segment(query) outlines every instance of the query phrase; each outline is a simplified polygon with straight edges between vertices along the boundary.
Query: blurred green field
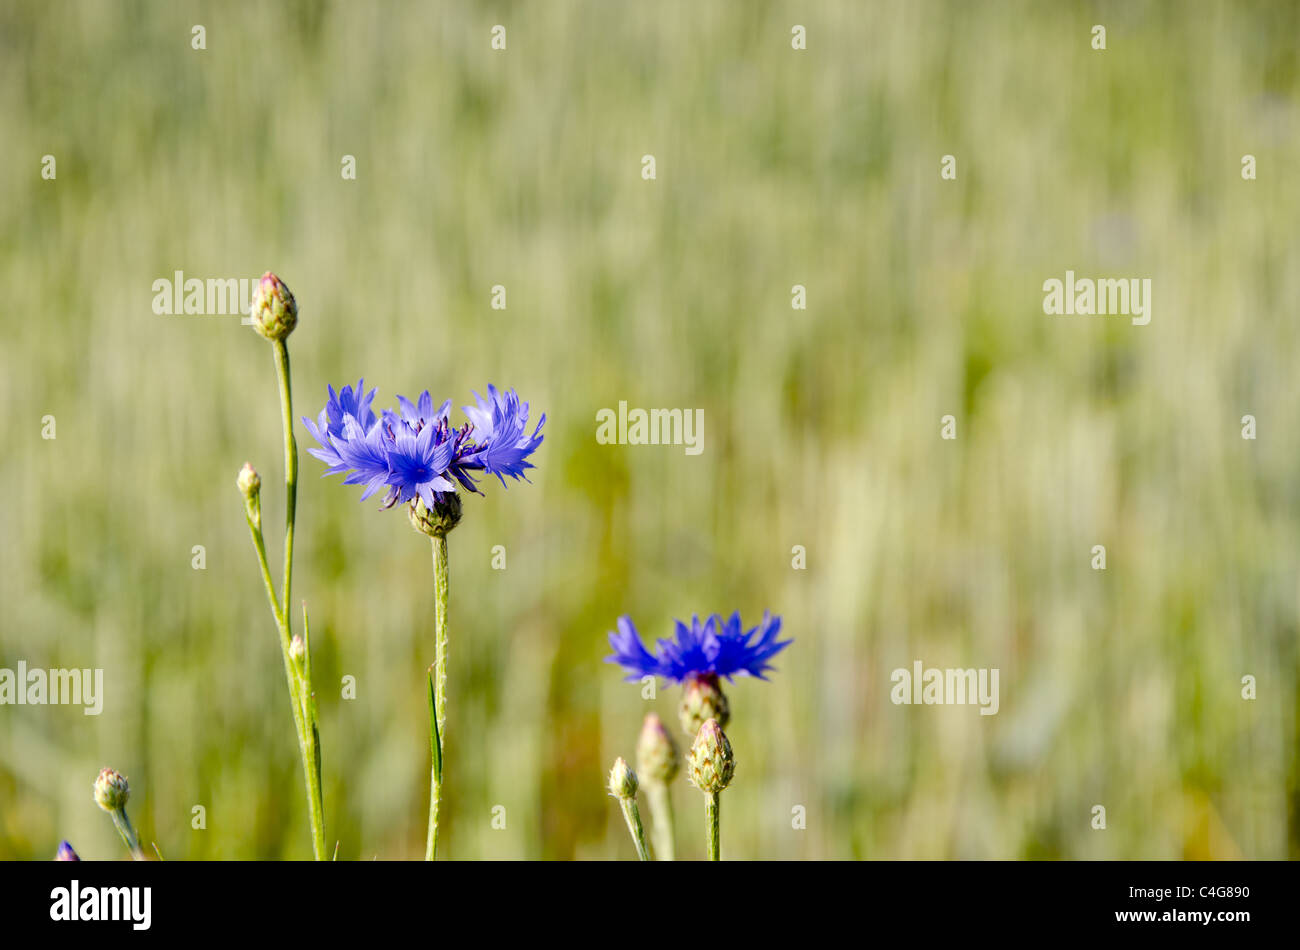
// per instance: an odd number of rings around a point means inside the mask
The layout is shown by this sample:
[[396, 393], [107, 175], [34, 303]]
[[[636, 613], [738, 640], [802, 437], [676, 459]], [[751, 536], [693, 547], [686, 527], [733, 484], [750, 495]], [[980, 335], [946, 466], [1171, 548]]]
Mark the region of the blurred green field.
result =
[[[134, 823], [169, 859], [308, 858], [307, 808], [278, 648], [233, 481], [245, 459], [263, 472], [266, 525], [282, 522], [280, 417], [270, 347], [233, 316], [155, 316], [155, 278], [282, 276], [298, 297], [302, 319], [291, 340], [297, 415], [318, 413], [327, 387], [366, 378], [383, 405], [426, 388], [461, 405], [489, 382], [514, 387], [549, 417], [532, 485], [487, 485], [450, 539], [452, 580], [445, 854], [451, 858], [633, 858], [604, 774], [617, 754], [630, 757], [646, 709], [672, 719], [676, 688], [649, 704], [602, 659], [617, 616], [628, 612], [649, 639], [693, 612], [781, 613], [794, 642], [768, 684], [740, 680], [730, 691], [738, 778], [724, 797], [722, 847], [727, 858], [1279, 858], [1300, 856], [1297, 540], [1300, 536], [1300, 264], [1293, 235], [1300, 216], [1300, 6], [1262, 3], [517, 3], [231, 4], [27, 0], [0, 6], [0, 666], [103, 667], [106, 708], [0, 706], [0, 858], [48, 859], [64, 837], [87, 859], [124, 856], [89, 787], [104, 764], [130, 776]], [[423, 671], [433, 658], [429, 548], [400, 511], [383, 512], [321, 473], [303, 428], [295, 596], [308, 602], [320, 696], [327, 831], [344, 859], [422, 857], [429, 781]], [[1041, 283], [1065, 273], [1153, 278], [1153, 321], [1043, 315]], [[892, 705], [890, 670], [925, 664], [1001, 669], [1001, 711]], [[629, 406], [703, 408], [705, 451], [597, 444], [596, 411]], [[703, 855], [701, 795], [678, 780], [679, 855]], [[1106, 24], [1108, 50], [1090, 49], [1092, 24]], [[942, 155], [957, 156], [958, 180], [940, 180]], [[1093, 544], [1107, 546], [1108, 570], [1089, 568]], [[957, 441], [938, 438], [943, 414], [956, 416]], [[791, 25], [807, 27], [808, 50], [791, 50]], [[808, 310], [791, 310], [793, 284], [807, 286]], [[1245, 153], [1258, 158], [1258, 181], [1240, 178]], [[488, 47], [496, 23], [508, 28], [504, 53]], [[1258, 439], [1240, 438], [1244, 414], [1257, 417]], [[640, 178], [645, 153], [656, 156], [657, 181]], [[507, 310], [489, 307], [495, 284], [507, 287]], [[357, 180], [340, 177], [342, 156], [356, 156]], [[206, 26], [206, 50], [191, 49], [192, 25]]]

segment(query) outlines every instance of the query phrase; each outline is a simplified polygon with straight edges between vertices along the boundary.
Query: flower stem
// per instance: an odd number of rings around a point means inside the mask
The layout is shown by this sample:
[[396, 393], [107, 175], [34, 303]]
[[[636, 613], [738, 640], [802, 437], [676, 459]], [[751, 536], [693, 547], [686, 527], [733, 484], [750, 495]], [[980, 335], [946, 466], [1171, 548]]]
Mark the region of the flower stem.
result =
[[273, 343], [282, 407], [285, 447], [286, 492], [286, 532], [283, 595], [277, 598], [268, 565], [260, 514], [260, 502], [255, 496], [246, 503], [246, 516], [268, 598], [279, 633], [286, 678], [304, 771], [312, 835], [313, 851], [316, 860], [326, 860], [324, 816], [321, 791], [319, 731], [310, 673], [310, 662], [305, 655], [301, 669], [293, 660], [290, 654], [292, 635], [289, 607], [291, 591], [294, 527], [296, 514], [297, 450], [293, 430], [289, 357], [285, 342], [280, 340]]
[[310, 634], [306, 602], [303, 606], [304, 636], [299, 699], [302, 704], [304, 725], [303, 740], [304, 767], [307, 774], [309, 805], [312, 811], [313, 847], [317, 860], [325, 860], [325, 850], [326, 846], [322, 800], [319, 724], [319, 717], [312, 677]]
[[720, 860], [719, 854], [720, 836], [719, 810], [720, 806], [720, 792], [705, 793], [705, 801], [707, 836], [707, 844], [708, 858], [711, 862]]
[[444, 746], [446, 711], [446, 675], [447, 619], [449, 572], [447, 539], [444, 534], [431, 536], [435, 598], [435, 659], [433, 675], [433, 741], [436, 746], [432, 751], [429, 818], [425, 859], [432, 861], [436, 856], [439, 816], [443, 779]]
[[635, 797], [619, 798], [620, 803], [627, 826], [635, 844], [639, 860], [644, 861], [650, 860], [645, 834]]
[[318, 752], [318, 734], [314, 715], [310, 716], [311, 744], [308, 739], [308, 712], [314, 704], [304, 703], [304, 698], [311, 695], [310, 680], [304, 675], [300, 675], [290, 655], [291, 634], [287, 617], [282, 613], [274, 591], [267, 562], [264, 540], [260, 528], [250, 515], [248, 522], [270, 604], [280, 637], [286, 679], [306, 780], [313, 841], [313, 851], [317, 860], [324, 860], [324, 821], [320, 798], [319, 763], [311, 753]]
[[305, 659], [303, 669], [296, 668], [289, 655], [289, 645], [292, 638], [290, 612], [296, 507], [298, 457], [293, 425], [290, 361], [286, 340], [278, 339], [273, 344], [282, 412], [286, 495], [284, 568], [280, 614], [282, 618], [282, 645], [284, 649], [287, 675], [298, 684], [290, 686], [291, 698], [301, 706], [301, 713], [295, 716], [304, 768], [312, 830], [313, 848], [316, 860], [327, 860], [319, 759], [319, 732], [314, 711], [314, 695], [310, 678], [310, 661]]
[[286, 527], [281, 614], [288, 619], [290, 609], [296, 509], [297, 468], [298, 457], [293, 427], [290, 362], [286, 342], [281, 339], [274, 342], [274, 353], [280, 392], [285, 445]]
[[278, 629], [283, 632], [283, 616], [278, 603], [269, 569], [260, 521], [260, 503], [255, 495], [250, 503], [251, 508], [246, 510], [246, 517], [251, 535], [259, 561], [260, 568], [268, 598]]
[[670, 789], [666, 783], [648, 781], [643, 786], [647, 793], [652, 823], [652, 835], [656, 859], [663, 861], [675, 861], [674, 828], [674, 819]]
[[140, 846], [138, 837], [132, 825], [123, 808], [118, 808], [110, 812], [113, 821], [125, 845], [131, 853], [133, 860], [140, 861], [147, 860]]

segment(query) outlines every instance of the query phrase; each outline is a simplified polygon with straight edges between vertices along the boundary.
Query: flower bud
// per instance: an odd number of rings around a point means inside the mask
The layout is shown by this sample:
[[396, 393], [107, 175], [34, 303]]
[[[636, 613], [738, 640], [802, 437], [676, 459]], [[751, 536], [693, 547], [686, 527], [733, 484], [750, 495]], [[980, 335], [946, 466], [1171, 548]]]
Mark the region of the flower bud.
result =
[[430, 537], [443, 537], [460, 523], [462, 512], [462, 504], [459, 494], [455, 492], [435, 493], [435, 504], [432, 510], [428, 509], [422, 500], [417, 497], [410, 505], [408, 511], [411, 524], [418, 531]]
[[237, 485], [246, 500], [251, 500], [260, 493], [261, 480], [259, 474], [247, 461], [239, 472], [237, 479]]
[[638, 788], [637, 776], [631, 769], [623, 758], [619, 756], [616, 760], [610, 773], [608, 786], [611, 794], [615, 797], [621, 799], [630, 799], [635, 798]]
[[290, 657], [297, 666], [301, 667], [305, 654], [305, 644], [301, 635], [294, 634], [291, 640], [289, 652]]
[[298, 316], [296, 301], [287, 287], [274, 273], [267, 271], [262, 277], [254, 294], [250, 314], [254, 329], [268, 340], [277, 341], [285, 339], [296, 327]]
[[637, 770], [644, 779], [666, 785], [677, 775], [680, 765], [680, 755], [677, 747], [668, 731], [657, 714], [649, 712], [644, 720], [637, 747]]
[[124, 809], [129, 798], [129, 786], [126, 777], [110, 768], [103, 768], [99, 774], [94, 784], [94, 797], [96, 802], [104, 811], [111, 812]]
[[59, 861], [80, 861], [79, 857], [69, 842], [65, 840], [61, 842], [54, 860]]
[[691, 749], [689, 760], [690, 780], [695, 786], [705, 793], [718, 793], [729, 786], [735, 774], [735, 761], [729, 741], [716, 720], [710, 718], [702, 726]]
[[702, 674], [689, 677], [683, 684], [683, 695], [679, 710], [680, 725], [689, 736], [695, 737], [706, 720], [715, 718], [719, 725], [725, 727], [729, 721], [729, 703], [721, 688], [719, 678], [716, 674]]

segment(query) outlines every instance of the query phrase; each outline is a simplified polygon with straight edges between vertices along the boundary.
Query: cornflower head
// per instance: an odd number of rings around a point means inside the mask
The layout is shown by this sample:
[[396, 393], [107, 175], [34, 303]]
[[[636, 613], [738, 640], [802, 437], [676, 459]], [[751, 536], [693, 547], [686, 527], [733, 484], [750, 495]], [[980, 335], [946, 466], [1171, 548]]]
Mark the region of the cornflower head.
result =
[[773, 668], [768, 661], [793, 641], [779, 639], [782, 619], [765, 611], [761, 623], [748, 630], [744, 630], [738, 611], [726, 620], [716, 613], [702, 623], [698, 616], [693, 616], [689, 625], [675, 620], [675, 639], [658, 639], [654, 654], [647, 650], [630, 618], [626, 616], [618, 618], [618, 631], [608, 636], [614, 652], [606, 661], [619, 664], [629, 671], [628, 680], [634, 681], [648, 675], [661, 677], [684, 686], [679, 716], [683, 730], [694, 738], [706, 720], [715, 719], [721, 727], [729, 722], [729, 703], [721, 687], [721, 677], [731, 681], [738, 674], [766, 680], [765, 673]]
[[445, 533], [458, 523], [460, 516], [458, 489], [482, 495], [475, 477], [480, 472], [497, 476], [504, 487], [506, 477], [526, 480], [526, 471], [534, 466], [527, 460], [543, 440], [544, 414], [531, 434], [527, 430], [529, 407], [514, 390], [500, 391], [490, 385], [486, 399], [473, 392], [476, 405], [463, 407], [467, 422], [453, 426], [450, 417], [450, 399], [436, 407], [428, 390], [413, 401], [399, 395], [397, 409], [371, 410], [375, 389], [365, 393], [363, 380], [354, 387], [328, 388], [328, 398], [316, 421], [302, 419], [320, 447], [308, 451], [328, 466], [325, 475], [344, 473], [344, 483], [363, 485], [362, 501], [384, 489], [382, 508], [410, 504], [413, 525], [426, 534]]
[[59, 846], [54, 860], [59, 861], [79, 861], [81, 860], [69, 842], [64, 839]]

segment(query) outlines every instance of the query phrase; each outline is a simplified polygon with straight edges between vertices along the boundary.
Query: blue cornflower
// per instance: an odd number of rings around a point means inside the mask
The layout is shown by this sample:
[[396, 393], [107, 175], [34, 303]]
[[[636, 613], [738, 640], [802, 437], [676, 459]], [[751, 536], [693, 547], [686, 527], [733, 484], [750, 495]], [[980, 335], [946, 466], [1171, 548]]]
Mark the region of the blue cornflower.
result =
[[765, 679], [765, 672], [773, 668], [768, 661], [793, 641], [778, 640], [782, 619], [765, 611], [760, 625], [745, 631], [738, 612], [726, 620], [716, 613], [703, 623], [694, 615], [689, 625], [676, 620], [676, 639], [659, 639], [653, 655], [646, 649], [630, 618], [626, 616], [618, 618], [618, 632], [608, 635], [613, 652], [605, 661], [619, 664], [629, 671], [628, 680], [634, 681], [648, 675], [657, 676], [683, 685], [683, 696], [678, 716], [685, 732], [694, 738], [707, 720], [714, 719], [721, 728], [729, 722], [729, 703], [721, 688], [720, 677], [732, 680], [738, 673]]
[[[400, 418], [418, 432], [426, 426], [434, 425], [447, 418], [451, 403], [450, 399], [446, 400], [435, 413], [430, 393], [427, 390], [418, 398], [418, 404], [414, 404], [405, 397], [397, 395], [400, 413]], [[399, 414], [387, 409], [386, 414], [398, 416]]]
[[618, 621], [619, 632], [608, 635], [615, 653], [606, 660], [623, 666], [631, 672], [627, 680], [636, 680], [646, 675], [655, 675], [679, 683], [695, 676], [720, 676], [732, 680], [735, 675], [743, 674], [765, 679], [764, 673], [772, 668], [768, 660], [790, 644], [793, 640], [778, 640], [782, 619], [765, 611], [762, 622], [756, 627], [744, 632], [738, 611], [725, 621], [716, 613], [703, 623], [694, 615], [689, 626], [676, 620], [676, 639], [659, 639], [653, 655], [646, 650], [630, 618], [621, 616]]
[[612, 656], [606, 658], [606, 662], [616, 662], [632, 672], [624, 679], [634, 681], [646, 675], [662, 676], [666, 678], [668, 674], [662, 661], [648, 652], [643, 644], [637, 631], [630, 618], [625, 615], [617, 619], [618, 633], [609, 633], [609, 641], [615, 652]]
[[466, 458], [465, 467], [481, 467], [490, 474], [495, 474], [504, 485], [504, 474], [517, 479], [525, 478], [524, 471], [535, 466], [525, 460], [543, 440], [539, 433], [546, 419], [544, 413], [531, 436], [526, 434], [529, 409], [528, 403], [522, 402], [514, 391], [499, 392], [489, 384], [487, 401], [473, 391], [477, 406], [464, 406], [463, 411], [473, 424], [469, 436], [477, 447]]
[[489, 402], [474, 394], [478, 405], [464, 409], [470, 421], [454, 428], [449, 420], [450, 399], [435, 408], [430, 392], [424, 391], [415, 402], [398, 395], [398, 409], [384, 409], [377, 417], [371, 408], [375, 390], [363, 394], [362, 381], [354, 388], [346, 385], [338, 393], [330, 386], [328, 400], [315, 423], [304, 417], [303, 422], [321, 447], [308, 451], [329, 466], [325, 475], [345, 473], [344, 483], [364, 485], [362, 501], [385, 487], [384, 507], [419, 500], [430, 510], [458, 487], [481, 494], [471, 472], [482, 471], [497, 475], [505, 486], [504, 475], [519, 479], [532, 464], [526, 460], [540, 444], [544, 415], [530, 437], [525, 434], [529, 406], [512, 390], [501, 392], [489, 385]]
[[408, 423], [393, 427], [393, 442], [387, 453], [391, 502], [409, 502], [417, 496], [431, 509], [435, 504], [434, 493], [455, 492], [455, 484], [446, 476], [453, 460], [455, 440], [448, 437], [448, 430], [444, 427], [427, 424], [417, 430]]
[[370, 409], [376, 390], [372, 389], [368, 394], [362, 395], [364, 379], [359, 381], [355, 389], [350, 385], [342, 387], [337, 394], [332, 386], [327, 386], [329, 397], [315, 424], [305, 416], [302, 420], [308, 430], [322, 447], [308, 449], [309, 453], [329, 465], [331, 469], [325, 474], [335, 474], [348, 469], [331, 439], [346, 440], [345, 421], [350, 417], [357, 423], [363, 433], [369, 430], [375, 421], [375, 415]]
[[759, 626], [743, 632], [739, 611], [723, 623], [719, 617], [714, 618], [719, 624], [716, 636], [720, 649], [713, 658], [714, 671], [731, 679], [732, 672], [742, 672], [766, 681], [765, 672], [774, 668], [767, 661], [789, 645], [793, 640], [778, 640], [782, 624], [782, 619], [765, 611]]
[[388, 448], [382, 425], [373, 422], [367, 431], [357, 419], [349, 416], [344, 420], [340, 436], [336, 442], [339, 464], [327, 471], [327, 475], [343, 471], [348, 472], [344, 479], [344, 484], [361, 484], [366, 486], [361, 497], [363, 501], [390, 483], [390, 465]]

